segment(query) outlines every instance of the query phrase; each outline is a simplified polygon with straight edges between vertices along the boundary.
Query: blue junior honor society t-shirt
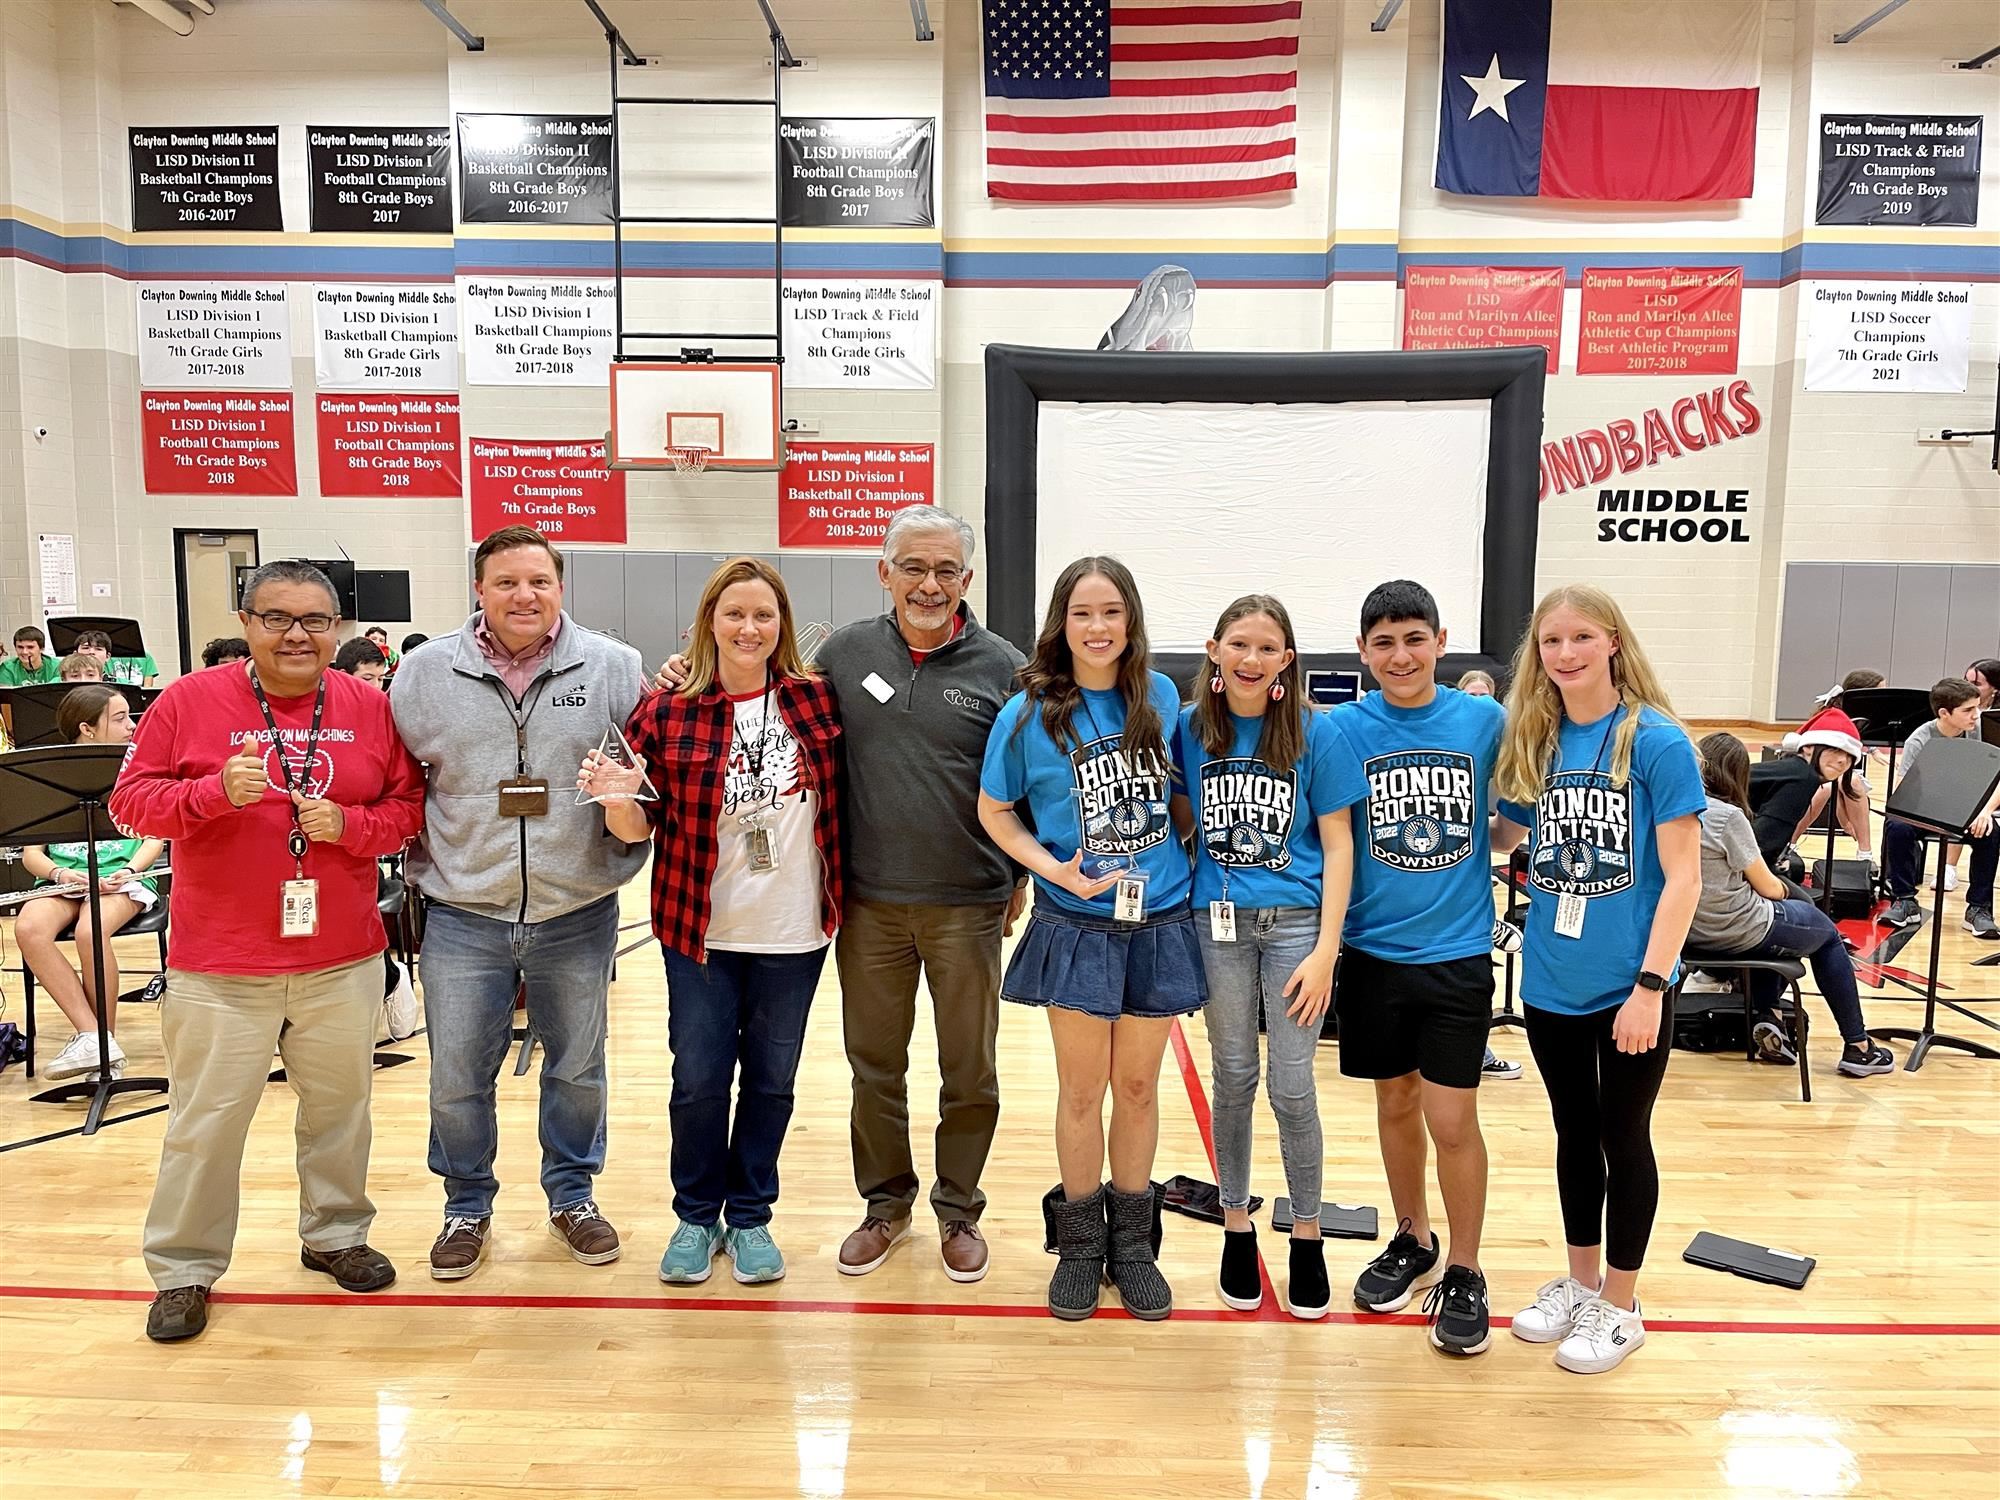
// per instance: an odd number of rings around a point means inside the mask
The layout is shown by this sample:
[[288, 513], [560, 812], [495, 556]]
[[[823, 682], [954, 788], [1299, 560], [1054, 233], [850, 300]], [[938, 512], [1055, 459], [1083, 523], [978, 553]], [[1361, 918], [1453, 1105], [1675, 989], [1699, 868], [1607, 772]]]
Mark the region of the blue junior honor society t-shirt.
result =
[[1211, 755], [1203, 746], [1194, 723], [1195, 707], [1181, 714], [1176, 751], [1198, 829], [1193, 886], [1197, 906], [1226, 899], [1242, 910], [1320, 907], [1323, 897], [1324, 856], [1317, 817], [1353, 805], [1366, 794], [1366, 783], [1350, 748], [1326, 713], [1307, 714], [1305, 751], [1296, 765], [1277, 772], [1256, 755], [1265, 720], [1231, 715], [1232, 737], [1228, 755]]
[[[1544, 789], [1533, 808], [1502, 801], [1500, 813], [1530, 830], [1529, 907], [1520, 993], [1525, 1004], [1567, 1014], [1589, 1014], [1622, 1004], [1630, 995], [1640, 972], [1665, 878], [1657, 853], [1656, 826], [1701, 812], [1707, 803], [1694, 748], [1682, 728], [1651, 708], [1641, 708], [1628, 782], [1614, 786], [1610, 771], [1617, 727], [1627, 710], [1622, 707], [1587, 725], [1565, 719]], [[1582, 900], [1582, 931], [1572, 938], [1557, 932], [1558, 905], [1565, 896]]]
[[[1171, 757], [1180, 696], [1168, 677], [1153, 672], [1149, 686], [1169, 756], [1137, 765], [1122, 746], [1125, 712], [1123, 697], [1115, 690], [1086, 690], [1070, 724], [1075, 744], [1058, 747], [1042, 722], [1040, 706], [1018, 692], [1002, 707], [989, 737], [980, 788], [998, 802], [1025, 803], [1039, 844], [1065, 864], [1078, 853], [1127, 858], [1146, 879], [1145, 909], [1148, 919], [1168, 913], [1186, 902], [1191, 879], [1187, 857], [1172, 829], [1167, 807], [1179, 777]], [[1036, 876], [1037, 899], [1076, 914], [1108, 919], [1115, 914], [1114, 890], [1087, 901]]]
[[1365, 810], [1356, 812], [1354, 878], [1345, 929], [1346, 944], [1388, 962], [1407, 964], [1451, 962], [1490, 952], [1494, 917], [1488, 820], [1489, 792], [1505, 721], [1505, 711], [1497, 701], [1440, 685], [1431, 704], [1415, 709], [1398, 708], [1380, 691], [1334, 711], [1332, 718], [1361, 764], [1367, 785]]

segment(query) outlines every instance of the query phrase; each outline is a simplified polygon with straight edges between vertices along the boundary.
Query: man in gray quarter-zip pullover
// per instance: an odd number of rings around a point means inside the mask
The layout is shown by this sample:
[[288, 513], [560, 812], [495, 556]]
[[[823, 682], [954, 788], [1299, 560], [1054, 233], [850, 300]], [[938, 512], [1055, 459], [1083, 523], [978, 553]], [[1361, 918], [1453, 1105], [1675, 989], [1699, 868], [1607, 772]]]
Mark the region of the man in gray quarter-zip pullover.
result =
[[[866, 1202], [865, 1217], [840, 1248], [839, 1270], [854, 1276], [874, 1270], [908, 1234], [920, 1184], [909, 1140], [908, 1069], [919, 973], [929, 980], [942, 1084], [930, 1204], [940, 1223], [940, 1253], [948, 1276], [967, 1283], [984, 1277], [989, 1257], [977, 1223], [987, 1200], [979, 1185], [999, 1116], [996, 1047], [1001, 944], [1026, 898], [1011, 862], [988, 840], [977, 819], [978, 780], [988, 735], [1024, 659], [1010, 643], [982, 627], [964, 602], [974, 537], [967, 523], [935, 506], [898, 510], [885, 537], [878, 575], [895, 600], [894, 612], [840, 628], [819, 650], [815, 664], [837, 691], [843, 733], [847, 900], [836, 944], [846, 1050], [854, 1076], [850, 1133], [857, 1189]], [[678, 656], [655, 682], [664, 688], [680, 681]]]
[[608, 1093], [605, 1067], [607, 993], [618, 927], [617, 889], [644, 866], [646, 849], [608, 836], [599, 807], [575, 804], [577, 768], [613, 725], [623, 726], [644, 690], [643, 666], [635, 649], [577, 624], [562, 611], [562, 557], [537, 531], [512, 525], [484, 539], [474, 557], [479, 609], [457, 634], [429, 641], [403, 658], [391, 690], [391, 706], [404, 743], [426, 767], [426, 831], [408, 863], [410, 879], [429, 901], [420, 966], [431, 1055], [429, 1166], [446, 1188], [445, 1224], [430, 1252], [432, 1277], [457, 1280], [476, 1272], [489, 1247], [497, 1143], [496, 1080], [510, 1042], [516, 993], [525, 985], [529, 1024], [543, 1051], [538, 1129], [550, 1231], [579, 1263], [602, 1264], [618, 1258], [620, 1239], [594, 1203], [592, 1182], [603, 1166]]

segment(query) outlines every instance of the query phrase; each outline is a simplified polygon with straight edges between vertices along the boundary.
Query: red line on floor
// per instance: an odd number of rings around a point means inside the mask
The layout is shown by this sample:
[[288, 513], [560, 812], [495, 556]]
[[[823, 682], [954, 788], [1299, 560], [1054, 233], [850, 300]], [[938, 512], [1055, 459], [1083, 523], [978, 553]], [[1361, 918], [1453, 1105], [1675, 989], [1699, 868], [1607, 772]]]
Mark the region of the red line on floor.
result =
[[[477, 1294], [217, 1292], [212, 1300], [219, 1305], [288, 1307], [375, 1306], [423, 1309], [537, 1309], [696, 1312], [822, 1313], [869, 1316], [1048, 1318], [1042, 1304], [847, 1302], [737, 1297], [482, 1295]], [[1654, 1318], [1648, 1321], [1648, 1331], [1796, 1336], [2000, 1337], [2000, 1323], [1787, 1323]], [[0, 1286], [0, 1299], [146, 1303], [154, 1294], [137, 1289]], [[1332, 1312], [1320, 1322], [1346, 1326], [1422, 1326], [1422, 1315]], [[1172, 1321], [1230, 1323], [1297, 1320], [1214, 1308], [1175, 1309]], [[1098, 1316], [1125, 1318], [1121, 1309], [1107, 1305]], [[1494, 1318], [1495, 1328], [1507, 1327], [1508, 1318]]]
[[[1180, 1019], [1176, 1018], [1171, 1023], [1169, 1035], [1192, 1111], [1211, 1169], [1219, 1182], [1219, 1171], [1214, 1148], [1211, 1110]], [[1259, 1274], [1264, 1296], [1258, 1309], [1248, 1312], [1229, 1311], [1229, 1318], [1262, 1321], [1280, 1320], [1285, 1316], [1279, 1307], [1275, 1285], [1260, 1245], [1258, 1252]]]

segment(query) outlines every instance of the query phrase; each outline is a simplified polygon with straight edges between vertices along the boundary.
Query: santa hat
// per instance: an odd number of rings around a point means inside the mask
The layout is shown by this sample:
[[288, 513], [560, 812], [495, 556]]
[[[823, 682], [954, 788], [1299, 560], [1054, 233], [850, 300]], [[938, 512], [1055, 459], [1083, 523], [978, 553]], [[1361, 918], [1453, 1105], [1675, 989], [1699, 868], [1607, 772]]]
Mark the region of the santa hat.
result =
[[1849, 715], [1837, 707], [1830, 706], [1817, 713], [1796, 731], [1787, 734], [1781, 743], [1787, 751], [1800, 751], [1816, 747], [1831, 748], [1845, 752], [1858, 762], [1867, 758], [1857, 726]]

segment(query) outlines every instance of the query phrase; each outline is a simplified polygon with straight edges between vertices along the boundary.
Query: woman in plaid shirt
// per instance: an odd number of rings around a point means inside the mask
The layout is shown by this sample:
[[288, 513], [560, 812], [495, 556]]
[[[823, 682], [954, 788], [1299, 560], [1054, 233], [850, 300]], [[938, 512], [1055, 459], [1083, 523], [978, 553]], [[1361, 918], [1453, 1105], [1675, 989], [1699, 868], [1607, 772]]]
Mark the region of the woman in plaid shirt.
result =
[[[783, 579], [765, 562], [742, 556], [725, 563], [708, 581], [691, 630], [689, 678], [677, 692], [652, 694], [637, 706], [625, 730], [661, 800], [605, 802], [607, 831], [628, 843], [654, 842], [653, 924], [664, 950], [669, 996], [673, 1205], [679, 1222], [661, 1263], [661, 1280], [681, 1284], [704, 1282], [717, 1249], [729, 1254], [739, 1283], [778, 1281], [786, 1267], [768, 1228], [779, 1187], [777, 1161], [789, 1120], [810, 1004], [841, 909], [839, 718], [831, 685], [806, 670]], [[591, 754], [578, 784], [597, 795], [631, 792], [638, 778]], [[740, 1067], [733, 1137], [730, 1128], [730, 1087]]]

